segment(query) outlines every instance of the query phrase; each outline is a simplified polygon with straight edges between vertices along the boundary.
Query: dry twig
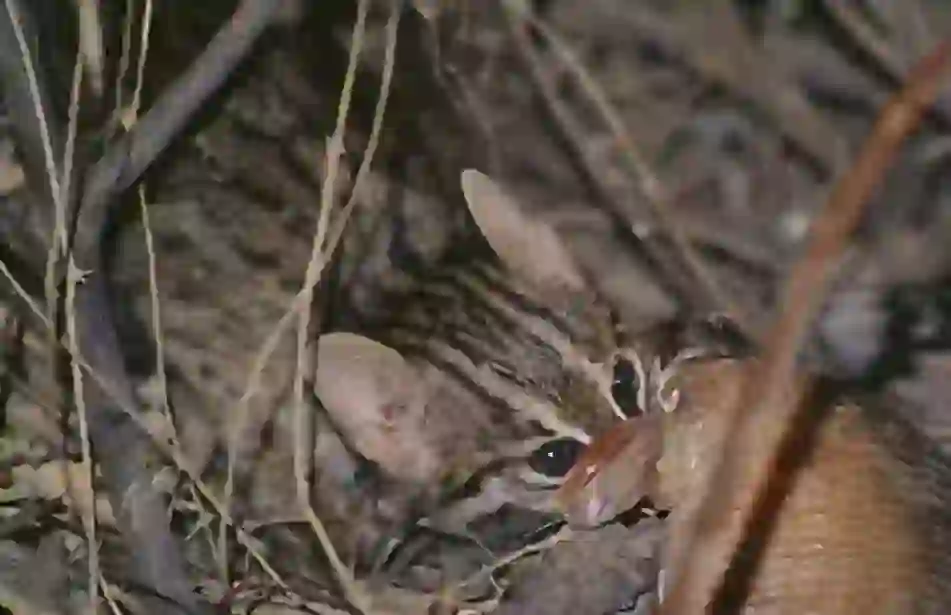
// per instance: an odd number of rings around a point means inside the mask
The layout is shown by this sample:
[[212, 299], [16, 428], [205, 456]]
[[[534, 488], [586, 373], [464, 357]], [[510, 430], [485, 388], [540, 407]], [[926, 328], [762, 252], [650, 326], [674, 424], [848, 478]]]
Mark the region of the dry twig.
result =
[[748, 335], [753, 337], [755, 328], [750, 321], [749, 311], [741, 307], [734, 297], [729, 296], [710, 269], [702, 260], [671, 211], [669, 192], [660, 179], [653, 171], [645, 156], [628, 133], [618, 112], [608, 99], [603, 90], [566, 42], [543, 21], [531, 13], [527, 13], [526, 18], [549, 43], [564, 65], [570, 70], [609, 128], [618, 149], [622, 153], [637, 181], [641, 191], [650, 207], [663, 232], [672, 243], [680, 259], [689, 271], [701, 292], [705, 305], [701, 309], [725, 312]]
[[[545, 109], [562, 135], [564, 142], [572, 149], [571, 153], [580, 163], [580, 170], [585, 183], [595, 194], [598, 201], [604, 204], [606, 211], [620, 228], [632, 229], [636, 226], [630, 216], [628, 206], [616, 199], [600, 176], [598, 166], [584, 146], [587, 140], [585, 133], [578, 120], [559, 95], [557, 87], [539, 52], [532, 46], [524, 20], [516, 14], [507, 14], [509, 31], [526, 71], [537, 89]], [[649, 241], [638, 241], [661, 271], [655, 280], [690, 308], [715, 310], [719, 308], [718, 293], [709, 294], [709, 287], [716, 284], [706, 279], [700, 288], [673, 264], [666, 251], [660, 249], [656, 243]], [[640, 240], [639, 236], [632, 234], [632, 238]]]

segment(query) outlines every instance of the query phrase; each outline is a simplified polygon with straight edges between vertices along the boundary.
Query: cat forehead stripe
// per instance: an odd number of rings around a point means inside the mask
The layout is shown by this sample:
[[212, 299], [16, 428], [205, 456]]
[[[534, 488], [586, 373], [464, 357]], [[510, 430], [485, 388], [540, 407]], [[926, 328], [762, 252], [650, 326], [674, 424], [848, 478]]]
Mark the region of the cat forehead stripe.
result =
[[[448, 343], [460, 347], [475, 363], [492, 362], [501, 370], [516, 373], [524, 372], [522, 363], [532, 362], [537, 366], [539, 361], [557, 364], [558, 371], [572, 370], [577, 372], [580, 361], [565, 362], [566, 350], [572, 347], [570, 339], [549, 325], [545, 320], [507, 305], [504, 299], [495, 295], [488, 289], [477, 284], [470, 284], [460, 277], [453, 288], [444, 281], [438, 295], [445, 298], [450, 292], [459, 292], [465, 295], [465, 311], [452, 310], [452, 306], [445, 306], [448, 312], [434, 316], [453, 325], [446, 330], [433, 331]], [[574, 352], [581, 357], [580, 350]]]
[[477, 358], [484, 353], [494, 356], [498, 353], [475, 338], [471, 338], [472, 344], [459, 344], [459, 339], [450, 341], [434, 336], [424, 338], [412, 331], [400, 329], [391, 331], [391, 340], [411, 353], [419, 355], [449, 376], [460, 380], [463, 385], [474, 387], [479, 394], [501, 404], [507, 409], [509, 419], [524, 423], [533, 420], [557, 436], [570, 437], [586, 443], [590, 441], [590, 435], [583, 429], [574, 426], [560, 418], [556, 403], [531, 386], [526, 387], [524, 383], [514, 383], [512, 377], [501, 373], [496, 362]]
[[488, 263], [478, 263], [473, 266], [467, 268], [462, 272], [466, 276], [480, 281], [518, 309], [541, 318], [567, 335], [577, 334], [578, 322], [569, 315], [558, 312], [550, 307], [530, 300], [522, 294], [514, 287], [512, 278], [499, 268]]
[[582, 429], [575, 427], [560, 419], [557, 409], [552, 403], [529, 394], [523, 388], [500, 376], [487, 364], [477, 365], [462, 351], [438, 339], [431, 339], [426, 345], [427, 350], [440, 359], [443, 363], [451, 365], [465, 375], [469, 381], [476, 384], [487, 394], [502, 401], [510, 408], [536, 421], [544, 427], [560, 436], [571, 437], [587, 444], [592, 438]]
[[568, 314], [563, 314], [526, 296], [514, 286], [511, 279], [499, 267], [486, 263], [467, 263], [466, 265], [454, 267], [449, 271], [425, 280], [424, 294], [446, 300], [466, 298], [467, 311], [475, 311], [482, 315], [490, 316], [494, 322], [510, 330], [514, 323], [502, 317], [494, 307], [485, 301], [486, 295], [490, 294], [517, 311], [540, 319], [548, 323], [567, 336], [581, 335], [579, 318], [573, 318]]
[[507, 302], [479, 279], [473, 276], [459, 275], [459, 282], [491, 306], [499, 313], [541, 342], [557, 352], [563, 366], [582, 375], [597, 386], [599, 391], [605, 394], [605, 398], [618, 418], [626, 418], [610, 394], [611, 378], [603, 363], [594, 361], [581, 350], [581, 346], [573, 342], [570, 337], [546, 320], [514, 308], [511, 303]]
[[[590, 329], [586, 331], [581, 316], [593, 316], [589, 314], [558, 313], [515, 288], [510, 277], [493, 267], [479, 263], [464, 263], [419, 280], [413, 307], [396, 317], [396, 326], [404, 330], [404, 341], [415, 333], [421, 338], [441, 337], [443, 342], [463, 352], [476, 364], [491, 363], [496, 373], [508, 373], [522, 379], [523, 384], [530, 387], [535, 378], [535, 395], [545, 395], [558, 402], [557, 389], [567, 382], [556, 382], [558, 377], [579, 379], [590, 383], [602, 399], [600, 406], [609, 407], [616, 417], [625, 417], [610, 395], [611, 375], [601, 361], [610, 357], [600, 356], [594, 361], [585, 352], [586, 344], [573, 342], [573, 337], [583, 342], [593, 334]], [[425, 346], [421, 341], [415, 346]]]

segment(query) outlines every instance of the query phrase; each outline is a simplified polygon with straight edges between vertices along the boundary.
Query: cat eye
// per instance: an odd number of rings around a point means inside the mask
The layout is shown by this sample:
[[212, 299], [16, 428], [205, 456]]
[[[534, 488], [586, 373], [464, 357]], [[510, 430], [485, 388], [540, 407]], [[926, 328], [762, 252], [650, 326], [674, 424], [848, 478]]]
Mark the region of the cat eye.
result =
[[612, 397], [622, 412], [629, 418], [640, 415], [642, 411], [639, 402], [640, 391], [642, 386], [641, 379], [633, 363], [627, 358], [619, 357], [615, 363], [613, 369], [611, 392]]
[[569, 472], [586, 447], [585, 444], [573, 438], [566, 437], [548, 441], [537, 448], [528, 456], [528, 464], [531, 469], [550, 478], [562, 478]]

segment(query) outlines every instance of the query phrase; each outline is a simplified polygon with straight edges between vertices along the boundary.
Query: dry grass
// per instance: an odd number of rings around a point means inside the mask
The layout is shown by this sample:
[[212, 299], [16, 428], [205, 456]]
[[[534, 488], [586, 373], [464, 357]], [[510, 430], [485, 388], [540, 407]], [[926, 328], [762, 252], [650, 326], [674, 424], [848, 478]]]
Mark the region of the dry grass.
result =
[[[424, 223], [443, 216], [415, 196], [426, 193], [442, 204], [458, 200], [457, 178], [460, 166], [482, 166], [471, 161], [492, 159], [527, 201], [550, 205], [536, 214], [555, 220], [563, 213], [583, 230], [570, 236], [577, 254], [593, 263], [629, 313], [658, 317], [668, 304], [684, 311], [726, 312], [755, 338], [770, 310], [784, 307], [799, 320], [783, 329], [782, 361], [758, 383], [776, 392], [822, 306], [813, 286], [826, 286], [833, 273], [827, 264], [842, 262], [843, 238], [857, 226], [861, 205], [874, 201], [873, 184], [884, 177], [884, 160], [876, 160], [853, 195], [856, 208], [824, 245], [810, 244], [804, 258], [813, 273], [818, 267], [810, 255], [822, 252], [822, 280], [789, 284], [784, 294], [776, 293], [804, 238], [793, 231], [777, 251], [784, 260], [770, 263], [769, 275], [742, 261], [746, 250], [717, 229], [730, 227], [754, 245], [775, 243], [798, 220], [811, 218], [816, 194], [824, 195], [832, 185], [810, 173], [817, 159], [831, 168], [840, 152], [817, 151], [816, 127], [842, 111], [828, 111], [806, 101], [801, 84], [788, 75], [817, 71], [816, 66], [800, 67], [793, 59], [770, 57], [746, 58], [753, 77], [744, 76], [729, 60], [758, 45], [754, 36], [722, 46], [723, 56], [701, 61], [693, 31], [699, 22], [688, 7], [683, 15], [650, 8], [630, 18], [641, 23], [657, 18], [656, 40], [627, 48], [613, 29], [621, 21], [603, 16], [621, 5], [603, 0], [586, 12], [562, 7], [546, 17], [534, 14], [520, 3], [500, 2], [495, 18], [467, 6], [426, 7], [426, 20], [414, 21], [389, 4], [358, 0], [345, 60], [333, 68], [343, 75], [321, 91], [313, 107], [323, 113], [310, 128], [326, 141], [309, 150], [307, 172], [320, 178], [311, 202], [297, 204], [317, 228], [302, 233], [286, 224], [278, 243], [287, 242], [289, 253], [309, 255], [291, 265], [265, 266], [263, 276], [292, 278], [295, 290], [247, 299], [279, 306], [279, 316], [242, 315], [255, 321], [246, 338], [260, 341], [250, 353], [246, 341], [233, 344], [234, 356], [223, 357], [206, 383], [193, 376], [190, 384], [213, 389], [216, 379], [242, 385], [238, 394], [219, 396], [220, 407], [203, 407], [201, 394], [186, 411], [213, 417], [225, 427], [215, 433], [227, 450], [227, 468], [204, 473], [189, 459], [175, 406], [183, 374], [179, 348], [183, 347], [179, 313], [169, 318], [169, 304], [177, 307], [190, 256], [176, 253], [162, 208], [168, 208], [168, 171], [150, 169], [134, 189], [144, 236], [145, 268], [136, 274], [145, 282], [148, 330], [154, 343], [153, 361], [162, 431], [158, 433], [140, 402], [131, 399], [113, 373], [102, 373], [100, 356], [87, 356], [80, 300], [85, 278], [105, 275], [105, 267], [83, 272], [85, 254], [76, 257], [71, 229], [90, 168], [83, 165], [90, 130], [80, 117], [110, 96], [112, 129], [134, 132], [155, 96], [144, 94], [151, 71], [160, 76], [174, 65], [167, 41], [160, 41], [157, 52], [152, 36], [169, 16], [149, 0], [127, 0], [121, 27], [107, 30], [94, 2], [75, 2], [78, 33], [65, 134], [61, 148], [47, 118], [29, 34], [15, 30], [41, 137], [46, 186], [35, 194], [49, 194], [51, 212], [45, 263], [33, 263], [35, 277], [43, 280], [44, 301], [39, 301], [12, 261], [0, 260], [0, 269], [9, 285], [9, 296], [21, 299], [46, 345], [45, 364], [33, 361], [32, 368], [50, 370], [49, 382], [69, 381], [71, 400], [62, 402], [63, 390], [46, 397], [55, 411], [75, 412], [76, 429], [65, 428], [62, 442], [44, 442], [54, 452], [76, 436], [87, 484], [106, 492], [89, 418], [101, 409], [95, 390], [101, 389], [155, 444], [153, 483], [142, 488], [159, 492], [177, 515], [195, 521], [188, 537], [168, 530], [183, 547], [188, 569], [175, 572], [183, 579], [208, 585], [218, 602], [237, 608], [258, 597], [314, 612], [341, 613], [345, 603], [363, 613], [419, 612], [433, 604], [453, 604], [481, 612], [504, 609], [502, 586], [523, 559], [537, 561], [537, 553], [556, 547], [571, 535], [563, 532], [513, 549], [491, 550], [491, 561], [471, 567], [474, 558], [460, 549], [453, 562], [471, 565], [468, 570], [435, 582], [427, 579], [414, 589], [368, 586], [339, 552], [345, 539], [315, 506], [315, 448], [311, 435], [318, 430], [308, 385], [313, 367], [314, 309], [333, 288], [328, 271], [358, 273], [373, 266], [396, 242], [373, 243], [373, 220], [407, 218], [408, 233], [425, 233]], [[240, 491], [240, 465], [257, 463], [241, 446], [259, 406], [276, 398], [289, 406], [292, 463], [282, 480], [293, 494], [294, 509], [285, 511], [288, 522], [246, 523], [248, 493]], [[78, 508], [85, 560], [86, 592], [90, 611], [112, 609], [135, 594], [117, 573], [116, 555], [131, 544], [122, 529]], [[731, 119], [744, 116], [750, 105], [759, 109], [743, 161], [734, 166], [718, 145], [703, 154], [704, 139], [722, 128], [722, 117], [711, 111], [726, 108]], [[897, 80], [912, 63], [895, 60], [898, 43], [873, 37], [848, 5], [831, 11]], [[196, 301], [194, 329], [204, 308], [221, 320], [230, 316], [213, 298], [236, 290], [218, 287], [213, 275], [204, 280], [202, 290], [213, 299]], [[685, 149], [698, 153], [700, 163], [679, 163], [675, 154], [664, 160], [683, 126], [696, 126], [697, 140]], [[785, 63], [774, 78], [796, 96], [784, 98], [753, 80], [770, 72], [771, 63]], [[722, 7], [712, 23], [726, 33], [744, 32], [736, 14]], [[281, 368], [292, 325], [295, 329], [290, 373], [278, 385], [271, 381]], [[276, 551], [267, 540], [285, 530], [292, 533], [293, 554]], [[370, 237], [367, 260], [352, 266], [353, 247], [363, 235]], [[763, 154], [774, 142], [791, 142], [806, 154]], [[356, 143], [362, 152], [360, 166], [349, 186], [343, 186]], [[321, 570], [329, 563], [330, 577], [302, 581], [294, 570]], [[464, 592], [482, 584], [494, 588], [490, 600], [473, 600]], [[788, 177], [790, 198], [784, 198], [768, 176], [772, 172]], [[858, 139], [837, 126], [828, 150]], [[362, 298], [363, 281], [354, 273], [343, 293]], [[792, 28], [774, 27], [765, 35], [797, 40]], [[724, 195], [702, 189], [711, 182], [739, 196], [729, 203]], [[291, 530], [303, 524], [319, 546], [320, 554], [310, 552], [311, 539]], [[703, 214], [702, 234], [681, 221]], [[407, 42], [403, 31], [415, 27], [425, 43]], [[55, 371], [56, 357], [69, 358], [69, 375]], [[768, 198], [747, 197], [737, 188], [767, 190]], [[314, 51], [288, 34], [287, 49]], [[679, 50], [679, 59], [672, 60], [653, 47]], [[551, 124], [527, 114], [543, 107]], [[700, 179], [699, 197], [687, 179], [693, 172]], [[174, 478], [162, 487], [159, 468], [169, 470]], [[259, 230], [239, 219], [245, 235], [254, 236]], [[5, 9], [12, 15], [23, 3], [6, 0]], [[625, 70], [610, 64], [636, 55]], [[119, 41], [102, 40], [103, 32], [120, 32]], [[132, 501], [136, 494], [122, 493], [110, 501]], [[269, 160], [260, 160], [260, 177], [267, 177]], [[208, 242], [230, 241], [223, 227], [221, 237], [207, 237]], [[826, 201], [833, 204], [847, 189], [842, 187]], [[266, 179], [250, 191], [274, 188]], [[909, 132], [913, 113], [908, 112], [902, 131]], [[923, 108], [930, 104], [922, 94], [914, 103]], [[293, 208], [274, 209], [274, 220]], [[795, 282], [803, 270], [794, 268], [789, 279]], [[291, 22], [270, 27], [305, 28]], [[856, 134], [870, 123], [860, 117]], [[888, 152], [897, 156], [898, 143], [890, 143]], [[293, 78], [287, 80], [287, 90], [297, 92]], [[391, 168], [403, 169], [405, 178], [389, 172]], [[108, 49], [118, 49], [118, 58], [109, 58]], [[645, 227], [660, 229], [658, 233], [643, 234]], [[462, 25], [454, 37], [453, 19]], [[632, 24], [637, 39], [646, 36]], [[411, 204], [398, 203], [401, 192]], [[707, 108], [708, 99], [724, 100]], [[835, 53], [823, 42], [823, 54]], [[251, 70], [251, 80], [264, 77]], [[192, 255], [195, 268], [203, 264]]]

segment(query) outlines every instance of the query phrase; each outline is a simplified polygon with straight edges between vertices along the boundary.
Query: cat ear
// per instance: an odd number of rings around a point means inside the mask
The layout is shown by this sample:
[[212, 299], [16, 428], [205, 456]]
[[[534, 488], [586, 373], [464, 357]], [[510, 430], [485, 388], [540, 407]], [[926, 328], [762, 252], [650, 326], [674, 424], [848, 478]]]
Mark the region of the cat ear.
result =
[[414, 481], [431, 480], [439, 470], [438, 460], [422, 429], [426, 399], [425, 384], [416, 371], [397, 351], [383, 344], [356, 334], [340, 332], [322, 335], [318, 342], [314, 391], [342, 435], [361, 455], [379, 464], [382, 470], [397, 478]]
[[528, 215], [515, 200], [488, 176], [474, 169], [466, 169], [461, 174], [462, 190], [473, 218], [491, 247], [505, 265], [516, 274], [537, 285], [549, 289], [583, 290], [585, 285], [584, 277], [575, 260], [553, 228], [549, 225]]

